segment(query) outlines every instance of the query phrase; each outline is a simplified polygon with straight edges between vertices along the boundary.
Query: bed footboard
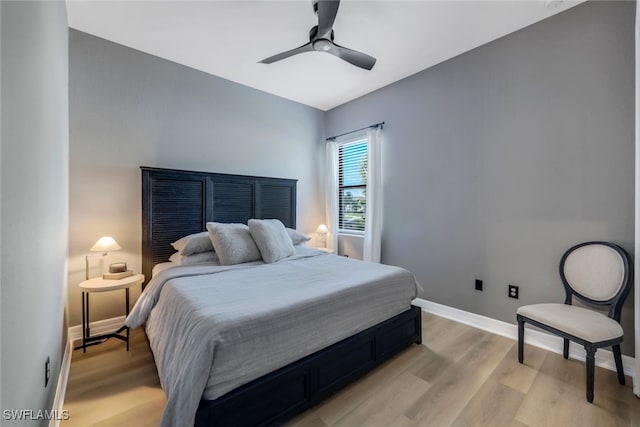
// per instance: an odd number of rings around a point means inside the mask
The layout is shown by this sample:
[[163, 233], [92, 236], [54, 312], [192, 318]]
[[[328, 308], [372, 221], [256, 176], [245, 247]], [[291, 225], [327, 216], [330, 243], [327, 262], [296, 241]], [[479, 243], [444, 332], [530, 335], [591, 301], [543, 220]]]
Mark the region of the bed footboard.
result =
[[421, 319], [421, 309], [412, 305], [409, 310], [346, 339], [242, 386], [215, 400], [210, 401], [202, 400], [199, 406], [195, 423], [196, 427], [207, 426], [255, 426], [278, 425], [298, 414], [329, 396], [368, 372], [413, 343], [420, 344], [422, 340]]

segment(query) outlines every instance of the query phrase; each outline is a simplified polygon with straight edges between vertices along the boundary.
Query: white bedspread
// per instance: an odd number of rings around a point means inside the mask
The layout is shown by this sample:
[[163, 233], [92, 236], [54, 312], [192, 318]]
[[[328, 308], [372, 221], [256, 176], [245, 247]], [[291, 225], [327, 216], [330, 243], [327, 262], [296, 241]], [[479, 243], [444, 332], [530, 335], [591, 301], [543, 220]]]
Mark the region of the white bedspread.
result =
[[239, 386], [407, 310], [416, 294], [416, 285], [413, 275], [404, 269], [359, 261], [306, 249], [294, 256], [273, 264], [255, 262], [232, 266], [184, 266], [163, 270], [150, 281], [126, 321], [127, 326], [137, 327], [146, 322], [146, 329], [157, 366], [162, 386], [167, 396], [167, 404], [163, 415], [162, 426], [192, 426], [201, 397], [209, 400], [217, 398]]

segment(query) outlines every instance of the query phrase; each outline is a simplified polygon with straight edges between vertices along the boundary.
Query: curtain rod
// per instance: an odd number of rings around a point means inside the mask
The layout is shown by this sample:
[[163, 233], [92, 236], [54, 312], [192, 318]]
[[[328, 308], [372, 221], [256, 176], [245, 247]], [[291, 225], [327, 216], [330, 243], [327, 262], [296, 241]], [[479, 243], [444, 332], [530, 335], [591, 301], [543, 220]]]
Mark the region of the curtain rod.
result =
[[385, 123], [384, 121], [379, 123], [374, 124], [358, 129], [351, 131], [338, 135], [330, 137], [325, 139], [325, 141], [331, 141], [336, 139], [337, 138], [367, 129], [372, 128], [376, 128], [380, 127], [381, 129], [384, 125]]

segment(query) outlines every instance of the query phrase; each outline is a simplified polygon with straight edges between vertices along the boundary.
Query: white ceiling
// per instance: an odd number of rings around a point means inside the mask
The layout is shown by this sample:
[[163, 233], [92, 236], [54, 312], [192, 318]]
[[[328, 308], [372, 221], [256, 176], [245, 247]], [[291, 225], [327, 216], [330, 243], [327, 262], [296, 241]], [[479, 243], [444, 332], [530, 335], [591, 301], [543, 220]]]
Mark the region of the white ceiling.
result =
[[336, 43], [375, 56], [378, 60], [372, 71], [362, 70], [326, 53], [309, 52], [269, 65], [257, 63], [268, 56], [308, 43], [308, 30], [317, 23], [310, 0], [278, 1], [105, 1], [67, 0], [69, 27], [239, 83], [324, 110], [330, 109], [429, 67], [574, 6], [582, 1], [482, 1], [366, 1], [342, 0], [334, 26]]

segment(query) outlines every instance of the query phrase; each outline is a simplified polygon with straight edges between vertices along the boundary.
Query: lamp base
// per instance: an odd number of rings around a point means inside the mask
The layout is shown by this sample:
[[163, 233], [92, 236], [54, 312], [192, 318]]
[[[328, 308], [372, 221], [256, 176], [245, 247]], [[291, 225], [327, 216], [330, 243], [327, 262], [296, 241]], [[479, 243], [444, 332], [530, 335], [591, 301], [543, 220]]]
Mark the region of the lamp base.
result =
[[89, 270], [90, 270], [89, 265], [89, 258], [103, 257], [107, 255], [107, 253], [102, 253], [104, 254], [94, 255], [86, 255], [85, 258], [85, 279], [88, 280], [90, 279]]

